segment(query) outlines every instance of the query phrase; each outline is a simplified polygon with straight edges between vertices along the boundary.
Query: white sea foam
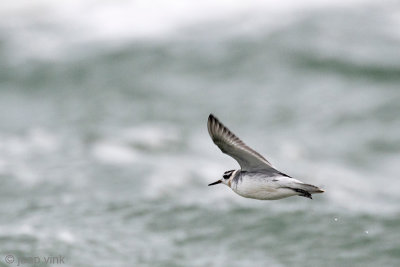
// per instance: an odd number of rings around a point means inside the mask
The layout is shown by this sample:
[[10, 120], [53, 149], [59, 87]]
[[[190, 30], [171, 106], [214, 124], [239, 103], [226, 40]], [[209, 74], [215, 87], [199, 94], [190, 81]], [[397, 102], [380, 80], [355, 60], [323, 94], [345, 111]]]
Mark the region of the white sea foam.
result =
[[[358, 0], [346, 1], [342, 0], [328, 1], [307, 0], [297, 1], [275, 1], [271, 0], [265, 1], [214, 1], [210, 0], [204, 1], [147, 1], [143, 0], [129, 1], [100, 1], [86, 0], [56, 1], [43, 0], [39, 1], [3, 1], [0, 5], [0, 25], [3, 29], [13, 31], [7, 37], [6, 47], [19, 52], [11, 55], [14, 60], [32, 57], [50, 60], [66, 56], [70, 57], [70, 48], [82, 44], [95, 42], [99, 44], [111, 43], [120, 44], [134, 39], [163, 38], [175, 35], [180, 29], [211, 22], [231, 20], [235, 22], [234, 31], [252, 31], [258, 25], [264, 29], [277, 27], [301, 16], [301, 12], [317, 8], [348, 7], [357, 6], [365, 1]], [[29, 42], [29, 46], [24, 45]]]
[[42, 152], [53, 152], [57, 149], [59, 145], [59, 141], [55, 135], [41, 128], [35, 128], [30, 131], [28, 135], [28, 139], [31, 144], [32, 148], [38, 150]]
[[108, 141], [102, 141], [95, 144], [92, 149], [92, 153], [93, 157], [101, 162], [114, 165], [127, 164], [133, 163], [137, 157], [134, 151], [128, 147], [126, 145]]
[[176, 129], [168, 125], [149, 125], [142, 125], [130, 128], [123, 130], [119, 137], [121, 141], [135, 145], [142, 146], [153, 149], [161, 149], [172, 142], [177, 142], [180, 134]]
[[21, 223], [21, 224], [4, 227], [0, 227], [0, 236], [9, 236], [7, 235], [15, 236], [19, 236], [21, 235], [33, 237], [40, 240], [46, 240], [47, 243], [52, 239], [58, 240], [69, 244], [76, 243], [77, 239], [74, 234], [70, 231], [66, 229], [55, 230], [49, 229], [44, 229], [36, 227], [34, 225], [27, 223]]
[[35, 236], [35, 231], [34, 227], [30, 224], [25, 223], [21, 223], [21, 224], [10, 226], [6, 226], [0, 227], [0, 236], [15, 235], [22, 235]]
[[53, 133], [43, 128], [34, 128], [29, 130], [25, 133], [20, 135], [0, 134], [0, 173], [6, 174], [6, 173], [10, 174], [20, 180], [24, 185], [31, 186], [41, 180], [40, 171], [40, 167], [36, 166], [35, 167], [32, 159], [54, 157], [54, 153], [57, 153], [62, 141]]
[[61, 230], [57, 233], [57, 238], [61, 241], [71, 244], [75, 242], [76, 241], [76, 237], [68, 230], [65, 229]]
[[50, 132], [44, 129], [40, 128], [35, 128], [29, 130], [26, 134], [20, 135], [5, 135], [1, 136], [0, 141], [0, 148], [2, 148], [3, 153], [7, 153], [9, 157], [10, 156], [26, 156], [27, 154], [38, 153], [51, 153], [55, 151], [58, 147], [60, 142], [56, 136]]

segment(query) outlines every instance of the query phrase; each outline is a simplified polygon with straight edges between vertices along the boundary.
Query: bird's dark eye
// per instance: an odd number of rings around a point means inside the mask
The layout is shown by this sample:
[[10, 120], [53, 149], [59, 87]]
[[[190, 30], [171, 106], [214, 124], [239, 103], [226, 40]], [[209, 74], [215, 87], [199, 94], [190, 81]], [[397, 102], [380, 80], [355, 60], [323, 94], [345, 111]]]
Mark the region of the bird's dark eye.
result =
[[225, 179], [229, 179], [234, 171], [235, 170], [229, 170], [231, 171], [227, 171], [223, 174], [223, 178]]
[[230, 172], [223, 175], [224, 180], [225, 179], [229, 179], [232, 175], [232, 172]]

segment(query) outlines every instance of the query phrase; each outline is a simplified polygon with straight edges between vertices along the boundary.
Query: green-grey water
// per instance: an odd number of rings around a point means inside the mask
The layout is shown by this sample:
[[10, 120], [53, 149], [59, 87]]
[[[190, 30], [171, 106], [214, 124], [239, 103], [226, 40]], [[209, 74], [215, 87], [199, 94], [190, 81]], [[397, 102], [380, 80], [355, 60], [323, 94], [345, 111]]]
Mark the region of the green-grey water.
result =
[[[17, 260], [40, 256], [42, 266], [400, 266], [400, 156], [400, 45], [399, 24], [400, 7], [396, 1], [364, 1], [321, 3], [310, 1], [283, 4], [250, 2], [246, 5], [238, 2], [174, 4], [121, 1], [23, 2], [19, 4], [6, 1], [0, 8], [0, 266], [17, 266]], [[293, 197], [277, 201], [258, 201], [239, 197], [224, 186], [207, 187], [208, 183], [220, 178], [224, 171], [238, 167], [236, 162], [219, 151], [208, 136], [206, 121], [210, 112], [214, 114], [249, 145], [259, 151], [280, 170], [298, 179], [324, 188], [327, 192], [310, 199]], [[61, 265], [43, 263], [43, 257], [64, 256]], [[6, 263], [6, 255], [14, 256], [14, 263]], [[29, 261], [19, 266], [34, 266]]]

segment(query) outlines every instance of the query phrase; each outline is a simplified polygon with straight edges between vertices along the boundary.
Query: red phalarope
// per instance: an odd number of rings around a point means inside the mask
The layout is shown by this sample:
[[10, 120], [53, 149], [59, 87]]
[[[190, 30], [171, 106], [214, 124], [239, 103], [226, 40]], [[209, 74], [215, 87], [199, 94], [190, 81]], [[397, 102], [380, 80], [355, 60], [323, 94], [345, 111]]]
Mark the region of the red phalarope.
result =
[[236, 170], [229, 170], [224, 173], [222, 179], [208, 185], [210, 186], [221, 183], [230, 187], [234, 192], [243, 197], [264, 200], [273, 200], [280, 199], [296, 195], [306, 197], [312, 199], [312, 194], [325, 192], [316, 186], [304, 183], [281, 172], [272, 166], [270, 162], [257, 152], [249, 147], [218, 120], [217, 118], [210, 114], [208, 120], [208, 131], [213, 141], [220, 149], [224, 153], [234, 158], [239, 164], [242, 169]]

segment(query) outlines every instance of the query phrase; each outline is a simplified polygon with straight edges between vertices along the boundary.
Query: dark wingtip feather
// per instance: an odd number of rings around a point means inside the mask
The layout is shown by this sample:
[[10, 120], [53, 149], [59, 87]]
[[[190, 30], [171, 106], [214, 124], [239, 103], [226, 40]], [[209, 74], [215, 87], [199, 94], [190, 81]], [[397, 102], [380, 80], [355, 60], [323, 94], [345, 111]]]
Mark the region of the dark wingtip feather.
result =
[[210, 112], [210, 116], [209, 114], [207, 125], [208, 131], [212, 139], [214, 140], [213, 135], [214, 129], [213, 131], [214, 125], [215, 124], [217, 120], [218, 121], [215, 116], [211, 113]]
[[218, 124], [219, 122], [219, 120], [211, 113], [208, 118], [208, 124]]
[[208, 118], [208, 129], [210, 134], [214, 141], [214, 134], [217, 132], [215, 131], [219, 131], [221, 127], [224, 128], [224, 127], [215, 116], [211, 113], [210, 114]]

